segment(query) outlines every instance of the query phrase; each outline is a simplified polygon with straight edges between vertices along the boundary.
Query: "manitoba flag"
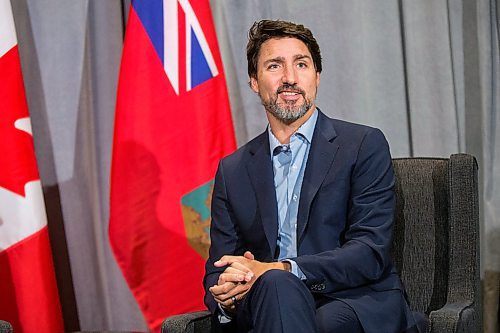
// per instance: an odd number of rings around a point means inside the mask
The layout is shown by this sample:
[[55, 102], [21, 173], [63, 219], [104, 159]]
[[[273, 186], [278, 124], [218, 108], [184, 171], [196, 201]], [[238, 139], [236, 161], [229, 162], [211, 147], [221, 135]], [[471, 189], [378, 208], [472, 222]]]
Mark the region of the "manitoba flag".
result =
[[214, 177], [218, 161], [236, 148], [224, 75], [208, 0], [132, 0], [126, 31], [118, 89], [112, 162], [109, 236], [115, 257], [151, 329], [156, 331], [167, 316], [204, 308], [202, 281], [209, 245], [210, 203]]
[[16, 332], [63, 332], [64, 330], [47, 229], [47, 222], [41, 185], [36, 163], [29, 116], [24, 89], [16, 36], [10, 0], [0, 0], [0, 177], [0, 319], [9, 321]]

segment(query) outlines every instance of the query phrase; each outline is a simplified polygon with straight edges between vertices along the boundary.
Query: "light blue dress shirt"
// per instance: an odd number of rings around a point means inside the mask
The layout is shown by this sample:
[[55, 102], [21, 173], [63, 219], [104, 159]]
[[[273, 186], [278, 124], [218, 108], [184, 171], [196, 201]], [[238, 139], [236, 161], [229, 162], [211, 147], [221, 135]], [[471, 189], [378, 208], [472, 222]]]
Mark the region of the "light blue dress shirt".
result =
[[[297, 256], [297, 240], [296, 235], [298, 207], [304, 174], [314, 131], [318, 116], [317, 110], [314, 111], [310, 118], [291, 136], [289, 144], [282, 145], [271, 131], [270, 126], [268, 126], [268, 131], [272, 163], [273, 164], [274, 178], [278, 211], [278, 238], [277, 245], [279, 249], [279, 253], [278, 260], [289, 262], [291, 266], [291, 272], [304, 281], [305, 276], [298, 266], [295, 261], [289, 259]], [[218, 318], [221, 323], [229, 323], [233, 318], [219, 305], [221, 312]]]
[[303, 273], [294, 261], [289, 259], [297, 256], [297, 239], [296, 235], [297, 225], [298, 206], [303, 179], [318, 114], [317, 110], [314, 111], [310, 118], [291, 136], [289, 144], [281, 144], [272, 132], [269, 126], [268, 131], [272, 163], [273, 163], [274, 179], [278, 212], [278, 238], [277, 245], [279, 249], [279, 253], [278, 260], [290, 262], [292, 273], [301, 279], [306, 279]]

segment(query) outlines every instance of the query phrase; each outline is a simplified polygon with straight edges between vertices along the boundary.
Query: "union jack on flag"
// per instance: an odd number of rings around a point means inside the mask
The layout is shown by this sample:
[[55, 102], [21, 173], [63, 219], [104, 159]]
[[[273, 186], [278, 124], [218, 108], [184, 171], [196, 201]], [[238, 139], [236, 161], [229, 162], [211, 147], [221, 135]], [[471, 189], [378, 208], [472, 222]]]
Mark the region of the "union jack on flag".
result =
[[[218, 71], [213, 55], [199, 21], [188, 0], [151, 0], [149, 1], [134, 1], [133, 5], [142, 22], [159, 58], [162, 62], [166, 74], [176, 93], [179, 94], [180, 69], [181, 65], [179, 59], [182, 54], [185, 70], [184, 74], [186, 79], [185, 90], [189, 91], [193, 88], [217, 75]], [[179, 15], [179, 7], [181, 7], [183, 15]], [[182, 41], [184, 49], [180, 46]], [[184, 30], [179, 28], [184, 25]]]

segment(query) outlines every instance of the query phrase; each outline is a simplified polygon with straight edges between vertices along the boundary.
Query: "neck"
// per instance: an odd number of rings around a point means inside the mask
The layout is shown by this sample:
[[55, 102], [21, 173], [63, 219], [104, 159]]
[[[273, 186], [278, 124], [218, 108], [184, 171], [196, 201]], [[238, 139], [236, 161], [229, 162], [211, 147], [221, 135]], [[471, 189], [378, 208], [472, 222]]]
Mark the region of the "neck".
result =
[[316, 107], [313, 105], [303, 116], [292, 123], [286, 124], [277, 119], [273, 115], [266, 111], [271, 130], [273, 134], [278, 140], [282, 144], [288, 144], [292, 135], [297, 131], [299, 127], [303, 125], [312, 115]]

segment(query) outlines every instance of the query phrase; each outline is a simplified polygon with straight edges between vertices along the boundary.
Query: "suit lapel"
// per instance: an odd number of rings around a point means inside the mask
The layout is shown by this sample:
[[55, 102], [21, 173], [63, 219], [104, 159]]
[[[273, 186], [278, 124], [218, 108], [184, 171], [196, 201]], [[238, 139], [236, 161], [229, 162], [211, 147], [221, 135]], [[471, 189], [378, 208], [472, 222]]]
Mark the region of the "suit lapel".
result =
[[302, 185], [297, 218], [297, 240], [299, 246], [309, 218], [310, 207], [313, 200], [332, 164], [339, 146], [335, 139], [337, 135], [331, 122], [323, 113], [319, 112], [319, 114], [310, 149], [303, 181]]
[[249, 150], [252, 156], [247, 166], [248, 173], [257, 198], [258, 208], [260, 212], [264, 230], [273, 259], [274, 257], [277, 243], [278, 223], [278, 214], [274, 181], [274, 177], [270, 153], [268, 133], [266, 131], [254, 141]]

